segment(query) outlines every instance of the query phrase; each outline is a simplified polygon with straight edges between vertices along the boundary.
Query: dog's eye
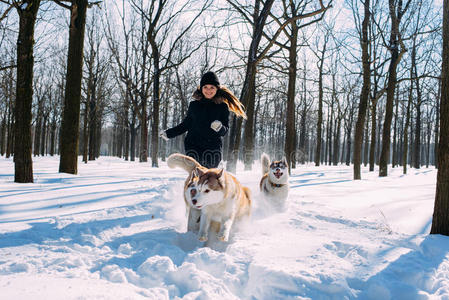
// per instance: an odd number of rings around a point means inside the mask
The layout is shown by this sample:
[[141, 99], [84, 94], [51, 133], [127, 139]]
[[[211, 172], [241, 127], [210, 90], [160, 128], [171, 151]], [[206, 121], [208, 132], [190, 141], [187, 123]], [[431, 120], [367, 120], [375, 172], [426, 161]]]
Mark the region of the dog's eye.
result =
[[207, 189], [206, 188], [205, 193], [209, 193], [210, 191], [211, 190]]

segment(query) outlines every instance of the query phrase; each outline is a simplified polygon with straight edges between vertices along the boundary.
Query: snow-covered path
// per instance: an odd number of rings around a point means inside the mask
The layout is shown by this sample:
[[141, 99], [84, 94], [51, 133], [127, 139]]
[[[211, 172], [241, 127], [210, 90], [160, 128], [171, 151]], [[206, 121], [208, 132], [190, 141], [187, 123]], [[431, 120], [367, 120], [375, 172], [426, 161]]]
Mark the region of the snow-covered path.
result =
[[449, 299], [449, 237], [429, 236], [435, 189], [436, 170], [432, 169], [409, 170], [409, 175], [403, 176], [400, 169], [390, 169], [390, 177], [380, 178], [364, 169], [361, 181], [352, 181], [352, 168], [345, 166], [299, 166], [290, 177], [291, 192], [287, 211], [278, 213], [268, 211], [260, 200], [258, 185], [260, 169], [256, 165], [253, 172], [237, 171], [237, 178], [253, 191], [253, 214], [250, 222], [240, 225], [228, 244], [212, 240], [206, 248], [193, 233], [185, 233], [186, 221], [182, 190], [185, 173], [180, 170], [170, 170], [162, 163], [159, 169], [151, 168], [149, 163], [127, 162], [113, 158], [101, 158], [97, 161], [79, 165], [79, 175], [58, 174], [58, 158], [35, 158], [35, 184], [13, 184], [13, 162], [2, 157], [0, 163], [0, 299], [285, 299]]

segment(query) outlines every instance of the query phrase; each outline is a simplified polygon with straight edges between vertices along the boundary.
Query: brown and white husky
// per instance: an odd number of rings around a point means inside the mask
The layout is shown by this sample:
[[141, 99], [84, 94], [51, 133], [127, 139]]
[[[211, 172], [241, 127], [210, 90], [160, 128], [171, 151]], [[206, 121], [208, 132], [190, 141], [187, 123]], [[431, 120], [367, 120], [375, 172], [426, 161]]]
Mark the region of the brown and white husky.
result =
[[[222, 241], [228, 241], [230, 232], [235, 220], [237, 220], [250, 215], [251, 205], [250, 190], [242, 185], [233, 175], [221, 169], [214, 168], [210, 169], [203, 167], [192, 158], [178, 153], [169, 156], [167, 163], [170, 168], [179, 167], [190, 173], [185, 182], [184, 189], [184, 198], [188, 207], [188, 231], [199, 231], [199, 241], [207, 241], [209, 228], [214, 227], [218, 233], [218, 239]], [[200, 220], [198, 229], [198, 219]]]
[[260, 189], [269, 204], [274, 208], [278, 210], [284, 210], [289, 191], [289, 186], [288, 182], [289, 178], [288, 170], [288, 166], [285, 156], [279, 161], [271, 161], [267, 154], [263, 153], [261, 156], [262, 172], [262, 177], [260, 183]]

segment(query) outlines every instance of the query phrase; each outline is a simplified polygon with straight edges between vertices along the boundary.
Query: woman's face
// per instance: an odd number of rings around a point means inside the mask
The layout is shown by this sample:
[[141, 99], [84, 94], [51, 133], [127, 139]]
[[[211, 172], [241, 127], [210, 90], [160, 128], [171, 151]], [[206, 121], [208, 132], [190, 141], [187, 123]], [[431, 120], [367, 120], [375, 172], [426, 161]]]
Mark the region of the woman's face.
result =
[[217, 88], [215, 85], [207, 84], [202, 87], [202, 92], [203, 94], [206, 99], [212, 99], [216, 94], [218, 89]]

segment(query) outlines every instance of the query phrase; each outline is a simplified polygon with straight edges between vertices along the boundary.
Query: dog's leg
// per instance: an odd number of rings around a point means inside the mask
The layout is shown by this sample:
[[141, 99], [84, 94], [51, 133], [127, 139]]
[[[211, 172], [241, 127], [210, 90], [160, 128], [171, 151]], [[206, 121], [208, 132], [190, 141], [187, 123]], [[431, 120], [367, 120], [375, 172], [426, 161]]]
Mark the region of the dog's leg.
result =
[[207, 241], [208, 237], [208, 233], [210, 224], [210, 217], [208, 216], [204, 213], [202, 213], [201, 216], [200, 220], [199, 239], [201, 241]]
[[190, 208], [188, 216], [188, 229], [186, 230], [193, 232], [198, 232], [199, 230], [199, 222], [201, 214], [201, 211], [198, 210], [193, 208]]
[[234, 222], [234, 216], [231, 216], [231, 217], [223, 221], [221, 224], [220, 232], [218, 234], [218, 238], [220, 241], [227, 242], [229, 239], [230, 231], [232, 226]]

